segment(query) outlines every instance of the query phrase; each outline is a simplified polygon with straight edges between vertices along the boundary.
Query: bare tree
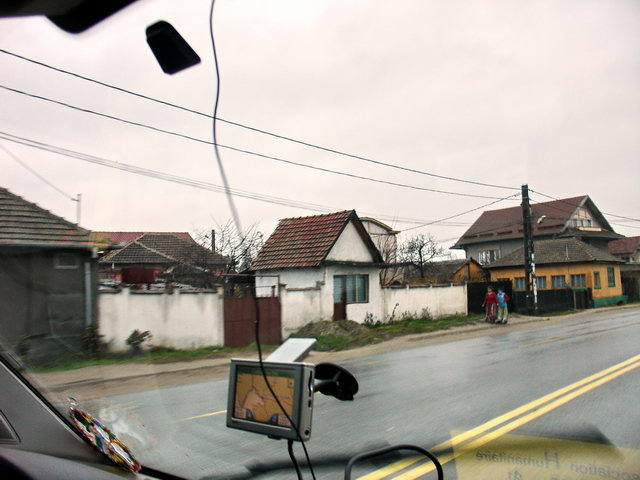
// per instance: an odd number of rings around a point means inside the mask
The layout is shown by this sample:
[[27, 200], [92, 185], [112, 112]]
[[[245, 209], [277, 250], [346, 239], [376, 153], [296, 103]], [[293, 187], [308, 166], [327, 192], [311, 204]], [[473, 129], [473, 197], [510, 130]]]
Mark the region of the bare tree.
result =
[[401, 263], [409, 265], [419, 274], [420, 278], [425, 278], [427, 264], [437, 258], [445, 256], [445, 250], [431, 234], [418, 234], [406, 240], [400, 247], [398, 252]]
[[196, 241], [205, 247], [229, 259], [226, 273], [231, 273], [240, 272], [250, 267], [251, 263], [262, 247], [264, 242], [264, 236], [255, 223], [239, 235], [233, 222], [230, 220], [223, 224], [218, 224], [216, 229], [208, 231], [196, 231]]
[[384, 263], [389, 266], [382, 268], [380, 274], [381, 285], [387, 285], [402, 279], [404, 267], [403, 263], [399, 263], [397, 240], [395, 235], [386, 235], [379, 237], [377, 245]]

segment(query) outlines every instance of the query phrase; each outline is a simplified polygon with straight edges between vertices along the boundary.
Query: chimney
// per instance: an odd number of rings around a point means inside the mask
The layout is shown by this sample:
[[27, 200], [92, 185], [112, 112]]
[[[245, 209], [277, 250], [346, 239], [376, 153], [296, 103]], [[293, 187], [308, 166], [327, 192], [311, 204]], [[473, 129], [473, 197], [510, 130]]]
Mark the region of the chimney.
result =
[[214, 254], [216, 250], [215, 241], [215, 231], [213, 228], [211, 231], [211, 250]]

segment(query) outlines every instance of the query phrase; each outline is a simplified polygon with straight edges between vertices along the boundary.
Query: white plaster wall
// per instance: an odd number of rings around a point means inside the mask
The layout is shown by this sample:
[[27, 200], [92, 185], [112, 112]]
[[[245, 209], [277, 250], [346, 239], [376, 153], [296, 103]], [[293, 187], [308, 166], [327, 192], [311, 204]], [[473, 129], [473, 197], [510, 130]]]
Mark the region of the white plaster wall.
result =
[[327, 256], [327, 260], [342, 261], [352, 261], [369, 262], [373, 261], [371, 254], [365, 245], [352, 222], [350, 220]]
[[210, 292], [188, 293], [131, 293], [127, 287], [118, 293], [110, 293], [100, 292], [98, 296], [99, 326], [100, 334], [104, 335], [104, 340], [110, 343], [111, 350], [118, 351], [129, 349], [125, 341], [134, 329], [151, 331], [152, 336], [151, 345], [178, 348], [196, 348], [213, 345], [223, 345], [224, 339], [223, 297], [219, 294]]
[[[261, 271], [257, 271], [256, 284], [256, 291], [258, 296], [271, 296], [271, 286], [277, 286], [279, 283], [287, 288], [300, 288], [317, 287], [317, 281], [324, 281], [324, 273], [322, 268], [300, 268], [296, 269], [268, 270]], [[260, 274], [277, 275], [277, 277], [273, 276], [259, 276]]]
[[285, 271], [281, 271], [281, 283], [288, 285], [280, 290], [282, 314], [282, 327], [284, 339], [294, 331], [309, 323], [319, 321], [331, 321], [333, 317], [333, 275], [360, 274], [369, 274], [369, 303], [347, 304], [347, 319], [363, 323], [368, 312], [378, 317], [382, 314], [383, 304], [379, 279], [380, 268], [376, 267], [329, 265], [322, 269], [314, 269], [305, 273], [298, 271], [294, 281], [288, 282], [282, 279], [293, 279], [294, 275], [284, 275]]
[[321, 289], [303, 290], [294, 290], [282, 289], [280, 293], [281, 309], [281, 320], [282, 334], [283, 338], [287, 338], [290, 334], [307, 324], [323, 320], [327, 320], [326, 315], [326, 309], [322, 302], [322, 298]]
[[394, 313], [395, 306], [395, 319], [399, 318], [405, 311], [414, 314], [421, 314], [424, 308], [427, 308], [431, 316], [435, 318], [456, 314], [467, 315], [467, 299], [466, 284], [440, 287], [434, 286], [399, 287], [401, 288], [387, 287], [382, 288], [384, 301], [384, 319], [388, 320]]
[[380, 285], [380, 268], [376, 267], [331, 265], [326, 268], [326, 281], [323, 290], [323, 304], [328, 305], [328, 316], [327, 320], [331, 320], [333, 316], [333, 279], [334, 275], [363, 274], [369, 274], [369, 301], [366, 303], [355, 303], [347, 305], [347, 319], [355, 321], [359, 323], [363, 323], [367, 314], [370, 313], [379, 318], [383, 313], [383, 309], [382, 293]]

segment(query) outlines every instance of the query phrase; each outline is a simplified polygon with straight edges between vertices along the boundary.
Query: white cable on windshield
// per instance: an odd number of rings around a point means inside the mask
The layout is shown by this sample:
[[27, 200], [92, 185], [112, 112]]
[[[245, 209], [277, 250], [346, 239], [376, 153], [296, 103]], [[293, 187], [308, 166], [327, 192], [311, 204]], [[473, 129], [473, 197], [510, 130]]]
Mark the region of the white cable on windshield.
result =
[[[238, 213], [235, 206], [227, 177], [224, 170], [223, 164], [217, 144], [216, 123], [216, 118], [220, 94], [220, 76], [213, 30], [213, 17], [215, 0], [211, 0], [209, 16], [209, 29], [216, 75], [216, 92], [213, 111], [212, 124], [212, 129], [214, 152], [227, 198], [229, 203], [233, 219], [239, 238], [243, 239], [243, 233]], [[304, 440], [301, 435], [299, 429], [282, 404], [272, 387], [268, 379], [264, 365], [261, 345], [259, 328], [260, 324], [260, 312], [257, 292], [253, 292], [254, 303], [256, 315], [255, 328], [255, 336], [260, 368], [266, 385], [277, 404], [293, 428], [302, 446], [312, 478], [316, 480], [315, 474], [313, 468]], [[299, 473], [299, 468], [294, 460], [292, 446], [289, 446], [289, 450], [295, 470]]]

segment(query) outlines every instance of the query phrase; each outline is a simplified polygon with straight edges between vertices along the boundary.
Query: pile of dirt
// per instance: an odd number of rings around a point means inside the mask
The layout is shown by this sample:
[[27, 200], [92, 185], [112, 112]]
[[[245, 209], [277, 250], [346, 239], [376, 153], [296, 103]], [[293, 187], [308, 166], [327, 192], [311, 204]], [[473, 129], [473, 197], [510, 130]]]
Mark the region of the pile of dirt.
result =
[[348, 320], [342, 320], [338, 321], [328, 321], [314, 322], [306, 325], [291, 335], [292, 337], [313, 338], [326, 335], [331, 335], [349, 337], [356, 337], [365, 333], [369, 330], [362, 325], [354, 321]]

